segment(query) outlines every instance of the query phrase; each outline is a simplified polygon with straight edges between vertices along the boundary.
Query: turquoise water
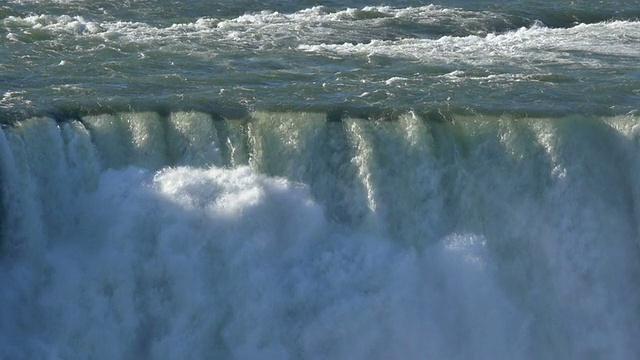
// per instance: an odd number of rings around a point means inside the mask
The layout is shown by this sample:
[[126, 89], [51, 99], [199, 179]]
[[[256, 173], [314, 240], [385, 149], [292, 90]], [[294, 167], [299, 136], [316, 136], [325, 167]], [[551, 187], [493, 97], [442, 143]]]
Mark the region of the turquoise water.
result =
[[0, 6], [0, 359], [395, 359], [633, 359], [640, 356], [640, 236], [640, 130], [638, 112], [640, 81], [640, 7], [636, 1], [562, 1], [551, 4], [535, 1], [445, 1], [427, 5], [418, 1], [283, 2], [9, 0]]

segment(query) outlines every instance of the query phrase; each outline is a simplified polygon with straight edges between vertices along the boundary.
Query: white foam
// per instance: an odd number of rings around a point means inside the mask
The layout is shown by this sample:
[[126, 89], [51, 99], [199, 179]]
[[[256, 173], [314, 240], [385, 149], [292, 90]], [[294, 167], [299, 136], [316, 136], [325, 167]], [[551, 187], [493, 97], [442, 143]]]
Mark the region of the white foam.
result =
[[2, 20], [3, 25], [7, 27], [30, 28], [36, 30], [47, 30], [53, 32], [67, 33], [84, 34], [95, 34], [103, 31], [99, 24], [93, 22], [87, 21], [81, 16], [74, 16], [74, 17], [66, 15], [57, 16], [51, 15], [31, 15], [24, 17], [19, 17], [11, 16]]
[[[502, 296], [490, 274], [470, 262], [466, 250], [488, 262], [483, 255], [461, 243], [452, 253], [448, 244], [429, 255], [406, 252], [386, 240], [336, 229], [324, 219], [322, 209], [312, 200], [307, 188], [281, 179], [268, 179], [244, 167], [233, 170], [178, 168], [153, 174], [135, 169], [104, 173], [97, 190], [74, 201], [80, 223], [75, 225], [74, 237], [52, 247], [48, 263], [50, 280], [40, 288], [39, 304], [33, 310], [50, 315], [38, 321], [41, 331], [31, 334], [46, 349], [64, 357], [90, 353], [102, 359], [133, 355], [169, 358], [215, 354], [234, 357], [289, 358], [295, 356], [345, 358], [398, 356], [411, 348], [410, 357], [426, 354], [445, 356], [453, 354], [448, 344], [463, 340], [470, 344], [467, 355], [513, 353], [508, 340], [519, 337], [520, 321], [503, 315], [511, 306]], [[433, 310], [447, 305], [452, 316], [439, 316]], [[463, 337], [454, 329], [459, 326], [474, 330]], [[391, 335], [392, 341], [378, 341]], [[26, 354], [40, 354], [36, 348]], [[442, 258], [440, 251], [451, 254]], [[442, 282], [451, 284], [438, 289]]]
[[[636, 116], [608, 119], [616, 127], [591, 119], [515, 119], [476, 116], [454, 118], [455, 125], [428, 122], [410, 113], [393, 122], [350, 119], [329, 123], [323, 114], [256, 113], [246, 129], [250, 167], [223, 168], [202, 164], [195, 154], [148, 143], [182, 138], [176, 149], [196, 147], [220, 157], [214, 145], [233, 133], [201, 113], [176, 113], [167, 118], [167, 134], [148, 123], [161, 120], [148, 113], [88, 117], [82, 122], [57, 125], [52, 119], [34, 119], [0, 133], [0, 169], [2, 173], [3, 238], [0, 297], [0, 355], [8, 357], [183, 358], [195, 357], [248, 358], [530, 358], [598, 354], [630, 359], [638, 352], [637, 267], [637, 218], [632, 205], [640, 193], [632, 179], [637, 179]], [[125, 146], [123, 152], [178, 153], [204, 167], [157, 167], [155, 154], [143, 162], [149, 169], [127, 166], [126, 161], [139, 162], [141, 157], [119, 158], [115, 146]]]
[[[79, 16], [32, 15], [24, 17], [13, 16], [3, 19], [0, 24], [7, 29], [7, 40], [17, 41], [43, 33], [49, 36], [91, 37], [104, 41], [146, 44], [160, 40], [165, 50], [185, 51], [185, 44], [197, 56], [209, 57], [221, 48], [243, 49], [268, 49], [283, 48], [332, 56], [339, 55], [380, 56], [409, 59], [435, 65], [512, 66], [535, 70], [541, 66], [562, 65], [592, 68], [608, 67], [605, 56], [612, 55], [634, 58], [640, 56], [638, 21], [617, 21], [577, 25], [570, 28], [551, 29], [538, 24], [505, 33], [491, 33], [489, 22], [502, 22], [507, 29], [511, 26], [508, 19], [499, 14], [490, 12], [468, 12], [463, 10], [430, 6], [399, 8], [382, 6], [357, 9], [332, 10], [319, 6], [288, 14], [271, 11], [249, 13], [230, 19], [200, 18], [190, 22], [163, 27], [137, 22], [98, 22]], [[390, 36], [387, 23], [390, 19], [418, 25], [450, 26], [455, 22], [464, 34], [475, 34], [466, 36], [446, 36], [436, 39], [419, 39], [400, 33]]]
[[27, 92], [23, 90], [17, 91], [7, 91], [2, 94], [2, 99], [0, 99], [0, 107], [10, 107], [22, 105], [23, 106], [27, 106], [32, 103], [31, 100], [25, 99], [24, 96]]
[[638, 22], [616, 21], [584, 25], [580, 25], [567, 29], [557, 29], [535, 26], [497, 35], [454, 37], [447, 36], [434, 40], [421, 39], [381, 40], [373, 40], [367, 43], [355, 44], [346, 43], [338, 44], [300, 45], [300, 50], [312, 52], [327, 52], [347, 55], [358, 54], [369, 56], [378, 55], [413, 59], [432, 64], [471, 64], [477, 66], [504, 64], [529, 67], [553, 64], [565, 64], [596, 68], [604, 67], [604, 63], [596, 56], [609, 55], [628, 56], [635, 57], [640, 56], [640, 47], [635, 39], [640, 37]]
[[[512, 313], [502, 318], [499, 314], [512, 306], [498, 288], [493, 273], [475, 264], [492, 261], [474, 246], [475, 240], [460, 243], [454, 250], [447, 240], [427, 251], [417, 253], [368, 230], [362, 232], [329, 222], [307, 186], [280, 178], [267, 178], [244, 166], [234, 169], [181, 167], [153, 172], [133, 167], [99, 173], [99, 181], [61, 202], [40, 192], [71, 191], [76, 181], [91, 182], [99, 162], [87, 146], [88, 134], [79, 124], [65, 124], [58, 136], [55, 122], [35, 119], [27, 123], [29, 129], [50, 130], [50, 144], [56, 136], [64, 138], [55, 154], [65, 161], [22, 159], [20, 163], [35, 166], [21, 176], [34, 180], [33, 192], [20, 195], [21, 199], [42, 199], [43, 210], [56, 203], [63, 217], [43, 218], [38, 210], [19, 208], [5, 198], [5, 209], [23, 215], [30, 228], [44, 219], [44, 229], [59, 228], [46, 234], [23, 233], [46, 242], [25, 251], [38, 253], [42, 267], [25, 270], [18, 256], [14, 266], [1, 270], [3, 309], [23, 309], [2, 315], [2, 332], [16, 334], [0, 344], [2, 355], [61, 357], [91, 355], [100, 358], [142, 357], [169, 358], [209, 355], [245, 358], [292, 358], [297, 356], [343, 358], [398, 356], [411, 349], [410, 357], [428, 354], [447, 356], [458, 351], [447, 344], [468, 340], [475, 344], [465, 353], [493, 354], [495, 350], [481, 344], [511, 344], [508, 340], [523, 334]], [[11, 146], [36, 156], [35, 140], [22, 131]], [[451, 316], [441, 317], [432, 310], [451, 302], [453, 298], [458, 302]], [[58, 180], [46, 183], [38, 179], [45, 170]], [[92, 131], [99, 132], [98, 122], [116, 118], [92, 118]], [[7, 230], [9, 239], [23, 231], [14, 225]], [[473, 330], [462, 338], [454, 329], [460, 326]], [[518, 350], [507, 345], [497, 351], [516, 355]], [[15, 164], [3, 162], [3, 174], [10, 174]], [[136, 128], [130, 128], [132, 144], [138, 144]], [[289, 141], [313, 135], [302, 130]], [[37, 281], [39, 270], [47, 273], [47, 282]], [[63, 166], [73, 178], [58, 177]], [[438, 287], [444, 280], [452, 284], [443, 290]], [[478, 282], [485, 284], [482, 292], [475, 291]], [[467, 311], [478, 312], [476, 318], [468, 317]], [[25, 295], [29, 302], [18, 300]]]
[[204, 41], [203, 36], [211, 38], [212, 42], [229, 41], [229, 45], [242, 46], [247, 45], [269, 47], [276, 45], [294, 48], [301, 44], [349, 41], [361, 42], [376, 38], [376, 33], [386, 33], [386, 22], [390, 19], [415, 23], [436, 25], [459, 22], [461, 28], [468, 29], [474, 33], [486, 33], [480, 25], [487, 21], [506, 21], [501, 14], [486, 12], [471, 12], [431, 5], [419, 7], [397, 8], [385, 6], [357, 9], [351, 8], [335, 11], [322, 6], [318, 6], [287, 14], [267, 10], [255, 13], [248, 13], [232, 19], [199, 18], [193, 22], [176, 24], [166, 27], [159, 27], [144, 23], [124, 21], [108, 22], [100, 22], [88, 20], [81, 16], [62, 15], [58, 16], [44, 14], [21, 17], [11, 16], [2, 20], [1, 24], [12, 33], [30, 36], [30, 32], [34, 30], [43, 31], [55, 36], [64, 35], [99, 37], [137, 42], [147, 42], [153, 40], [182, 40], [186, 37]]

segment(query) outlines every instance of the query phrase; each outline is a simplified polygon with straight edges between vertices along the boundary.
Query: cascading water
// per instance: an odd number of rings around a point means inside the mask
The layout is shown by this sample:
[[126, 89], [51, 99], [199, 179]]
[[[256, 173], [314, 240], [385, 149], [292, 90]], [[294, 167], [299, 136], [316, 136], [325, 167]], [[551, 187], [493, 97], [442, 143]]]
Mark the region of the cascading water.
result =
[[517, 119], [508, 117], [447, 115], [441, 122], [411, 112], [390, 120], [348, 118], [332, 122], [327, 114], [255, 112], [247, 119], [222, 119], [198, 112], [101, 114], [63, 122], [35, 117], [0, 131], [1, 240], [0, 275], [0, 358], [324, 358], [347, 359], [370, 358], [633, 358], [639, 353], [640, 267], [637, 117]]

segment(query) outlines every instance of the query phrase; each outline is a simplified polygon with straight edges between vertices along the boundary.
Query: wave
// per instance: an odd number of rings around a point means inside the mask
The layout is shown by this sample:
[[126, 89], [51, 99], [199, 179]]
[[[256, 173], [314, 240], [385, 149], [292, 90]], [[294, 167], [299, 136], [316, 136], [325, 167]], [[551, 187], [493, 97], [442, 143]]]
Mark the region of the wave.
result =
[[426, 63], [446, 64], [453, 63], [471, 64], [476, 66], [501, 65], [533, 67], [564, 64], [589, 68], [601, 68], [605, 65], [599, 60], [597, 56], [609, 55], [626, 56], [632, 59], [640, 56], [638, 41], [640, 37], [638, 22], [624, 22], [617, 21], [587, 25], [582, 24], [566, 29], [554, 29], [536, 25], [497, 35], [455, 37], [447, 36], [434, 40], [423, 39], [373, 40], [369, 43], [349, 44], [351, 43], [335, 44], [302, 45], [298, 48], [304, 51], [321, 53], [328, 52], [339, 54], [362, 54], [368, 56], [378, 55], [416, 59]]
[[[9, 85], [0, 98], [0, 107], [16, 115], [30, 107], [27, 116], [68, 107], [94, 107], [97, 102], [122, 111], [121, 104], [136, 103], [130, 108], [135, 111], [146, 103], [165, 104], [181, 103], [183, 108], [196, 109], [210, 101], [255, 109], [281, 107], [290, 110], [324, 110], [336, 104], [352, 107], [416, 109], [449, 107], [508, 112], [530, 110], [540, 113], [544, 110], [602, 114], [608, 112], [624, 113], [635, 109], [636, 85], [633, 73], [639, 53], [638, 21], [611, 21], [557, 28], [494, 11], [474, 11], [430, 5], [411, 7], [372, 6], [349, 9], [337, 9], [320, 6], [287, 13], [270, 10], [249, 12], [237, 17], [174, 19], [171, 24], [154, 24], [149, 21], [107, 21], [98, 17], [58, 15], [9, 16], [0, 20], [1, 36], [6, 46], [1, 49], [11, 61], [0, 65], [4, 71], [0, 78]], [[17, 58], [31, 52], [27, 61]]]
[[[487, 7], [493, 11], [470, 8], [436, 5], [427, 5], [398, 7], [388, 6], [336, 7], [328, 5], [319, 5], [290, 12], [267, 9], [261, 10], [244, 8], [242, 14], [226, 16], [196, 16], [197, 21], [184, 23], [177, 22], [164, 14], [167, 21], [174, 21], [172, 25], [191, 30], [205, 30], [214, 27], [236, 29], [252, 32], [258, 32], [262, 29], [291, 33], [295, 30], [312, 37], [309, 33], [314, 31], [322, 35], [321, 28], [331, 27], [337, 24], [370, 26], [373, 30], [379, 30], [383, 27], [396, 26], [404, 29], [418, 24], [426, 35], [433, 30], [433, 35], [452, 35], [456, 36], [483, 35], [490, 33], [499, 33], [540, 23], [552, 28], [569, 28], [581, 23], [588, 24], [613, 21], [633, 21], [638, 18], [637, 7], [618, 5], [616, 9], [609, 9], [606, 3], [602, 3], [595, 7], [591, 3], [587, 7], [592, 9], [592, 14], [578, 4], [566, 10], [561, 4], [554, 6], [516, 5], [515, 10], [506, 5], [499, 9], [494, 6]], [[20, 17], [19, 12], [8, 7], [0, 9], [5, 27], [18, 26], [48, 26], [50, 30], [64, 32], [70, 18], [84, 24], [83, 16], [69, 16], [71, 10], [80, 8], [82, 13], [93, 18], [89, 22], [108, 29], [119, 23], [132, 24], [131, 19], [124, 17], [116, 19], [105, 15], [115, 11], [105, 4], [95, 9], [84, 9], [83, 4], [90, 6], [91, 2], [79, 1], [72, 1], [69, 8], [35, 16], [32, 10]], [[155, 8], [149, 3], [142, 1], [139, 10], [148, 15], [162, 10], [160, 6]], [[129, 16], [136, 12], [136, 7], [130, 4], [124, 8], [129, 9]], [[155, 28], [153, 19], [146, 25]], [[225, 9], [225, 4], [221, 3], [217, 5]], [[199, 4], [193, 4], [192, 8], [199, 8]], [[178, 16], [180, 20], [190, 16]], [[179, 4], [175, 4], [178, 10], [182, 8]], [[164, 28], [172, 28], [171, 23]], [[411, 32], [420, 30], [414, 28]]]
[[[377, 39], [393, 41], [412, 38], [425, 39], [437, 39], [444, 36], [464, 37], [473, 35], [484, 36], [512, 31], [522, 27], [530, 27], [543, 23], [539, 20], [488, 11], [470, 11], [462, 9], [430, 5], [417, 7], [397, 8], [386, 6], [372, 6], [339, 10], [322, 6], [304, 9], [294, 13], [282, 13], [270, 10], [248, 13], [231, 19], [207, 17], [201, 17], [192, 22], [174, 23], [163, 28], [148, 23], [123, 20], [111, 21], [92, 20], [84, 16], [56, 15], [45, 14], [22, 16], [7, 16], [0, 22], [8, 40], [16, 41], [35, 41], [49, 39], [56, 36], [97, 37], [144, 42], [153, 39], [167, 39], [184, 40], [204, 36], [213, 37], [216, 41], [225, 40], [245, 44], [272, 46], [303, 44], [324, 44], [361, 43]], [[630, 23], [629, 30], [635, 26], [633, 21], [618, 21]], [[579, 23], [575, 22], [568, 27], [572, 27]]]
[[121, 38], [132, 41], [144, 41], [161, 38], [185, 39], [206, 35], [216, 39], [263, 46], [293, 45], [289, 44], [293, 38], [303, 42], [325, 43], [350, 41], [360, 42], [380, 34], [385, 38], [410, 37], [418, 25], [422, 33], [435, 32], [432, 36], [454, 32], [458, 34], [483, 34], [502, 29], [513, 27], [508, 17], [496, 13], [484, 12], [473, 12], [430, 5], [416, 8], [368, 7], [358, 9], [336, 10], [321, 6], [306, 9], [290, 14], [267, 10], [255, 13], [248, 13], [232, 19], [200, 18], [193, 22], [173, 24], [167, 27], [157, 27], [146, 23], [124, 21], [106, 22], [86, 20], [84, 16], [50, 15], [9, 16], [3, 19], [1, 23], [10, 41], [42, 40], [55, 36], [68, 35], [90, 37], [100, 36], [109, 39]]
[[86, 14], [73, 16], [47, 14], [11, 15], [0, 20], [0, 36], [5, 46], [0, 49], [10, 61], [0, 65], [3, 71], [0, 80], [8, 84], [0, 99], [0, 107], [16, 114], [27, 108], [36, 108], [26, 116], [70, 106], [91, 107], [98, 103], [119, 108], [125, 103], [183, 104], [184, 108], [196, 109], [208, 101], [240, 104], [251, 109], [281, 107], [298, 110], [328, 109], [335, 104], [353, 107], [417, 109], [453, 107], [508, 112], [531, 108], [537, 111], [567, 109], [581, 113], [627, 112], [635, 109], [636, 85], [633, 73], [639, 53], [638, 21], [610, 21], [553, 28], [534, 20], [495, 10], [474, 11], [451, 7], [429, 5], [400, 7], [366, 6], [345, 9], [320, 6], [289, 12], [271, 10], [253, 11], [237, 16], [171, 18], [167, 23], [156, 23], [145, 17], [112, 17]]

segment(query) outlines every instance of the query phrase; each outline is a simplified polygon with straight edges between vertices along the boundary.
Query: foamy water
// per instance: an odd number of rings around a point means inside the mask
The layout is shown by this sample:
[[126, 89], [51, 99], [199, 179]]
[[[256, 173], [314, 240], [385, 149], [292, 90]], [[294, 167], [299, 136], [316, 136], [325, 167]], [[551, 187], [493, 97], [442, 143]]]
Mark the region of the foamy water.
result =
[[[525, 124], [511, 119], [457, 120], [459, 128], [424, 121], [410, 114], [391, 124], [352, 119], [341, 123], [324, 123], [320, 114], [258, 114], [242, 126], [234, 121], [216, 123], [199, 113], [175, 113], [167, 118], [151, 113], [96, 117], [58, 125], [47, 119], [32, 119], [2, 133], [3, 217], [2, 332], [8, 335], [0, 347], [5, 357], [65, 358], [90, 354], [99, 358], [128, 357], [327, 358], [467, 357], [530, 358], [566, 355], [626, 358], [636, 353], [637, 317], [637, 218], [634, 209], [637, 152], [631, 140], [636, 129], [634, 117], [607, 119], [618, 128], [593, 121], [576, 135], [574, 125], [585, 121], [538, 119]], [[197, 150], [214, 151], [206, 158], [218, 164], [198, 164]], [[233, 160], [249, 164], [228, 167]], [[236, 140], [244, 137], [244, 151]]]
[[0, 11], [0, 359], [33, 359], [397, 359], [631, 359], [639, 357], [640, 247], [638, 124], [639, 9], [636, 1], [562, 1], [551, 4], [517, 1], [484, 0], [472, 3], [453, 0], [430, 5], [408, 0], [388, 4], [378, 1], [320, 2], [312, 6], [290, 2], [219, 2], [162, 0], [127, 2], [68, 0], [8, 0]]

